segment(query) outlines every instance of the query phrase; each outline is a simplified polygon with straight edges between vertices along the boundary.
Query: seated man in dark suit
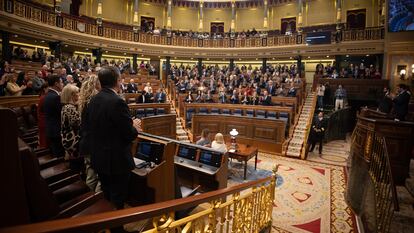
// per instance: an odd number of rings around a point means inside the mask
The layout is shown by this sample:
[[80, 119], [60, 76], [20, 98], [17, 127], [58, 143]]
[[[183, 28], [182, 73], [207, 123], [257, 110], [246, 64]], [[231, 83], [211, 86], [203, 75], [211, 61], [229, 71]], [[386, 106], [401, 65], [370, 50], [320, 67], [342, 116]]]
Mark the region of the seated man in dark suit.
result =
[[128, 193], [128, 187], [130, 175], [135, 166], [131, 152], [131, 142], [137, 138], [138, 133], [137, 129], [141, 126], [139, 120], [132, 120], [128, 106], [124, 100], [117, 95], [120, 90], [120, 74], [118, 69], [114, 67], [104, 67], [98, 72], [98, 77], [102, 88], [100, 92], [92, 98], [84, 115], [86, 119], [84, 128], [90, 136], [91, 167], [97, 172], [105, 198], [115, 205], [116, 209], [122, 209]]
[[138, 88], [136, 84], [135, 83], [133, 77], [132, 79], [131, 77], [130, 82], [127, 86], [127, 92], [130, 93], [136, 93], [138, 92]]
[[155, 94], [154, 102], [159, 103], [165, 103], [166, 99], [166, 95], [163, 90], [164, 89], [160, 88], [157, 91], [156, 96]]
[[262, 98], [261, 105], [267, 106], [271, 106], [272, 105], [271, 101], [271, 97], [268, 92], [268, 91], [265, 90], [264, 92], [264, 96]]
[[53, 155], [57, 157], [64, 157], [64, 149], [62, 144], [61, 131], [61, 110], [62, 108], [60, 98], [60, 92], [63, 88], [63, 82], [60, 77], [56, 75], [51, 75], [48, 79], [49, 90], [44, 99], [43, 111], [45, 114], [45, 123], [46, 133], [48, 144]]

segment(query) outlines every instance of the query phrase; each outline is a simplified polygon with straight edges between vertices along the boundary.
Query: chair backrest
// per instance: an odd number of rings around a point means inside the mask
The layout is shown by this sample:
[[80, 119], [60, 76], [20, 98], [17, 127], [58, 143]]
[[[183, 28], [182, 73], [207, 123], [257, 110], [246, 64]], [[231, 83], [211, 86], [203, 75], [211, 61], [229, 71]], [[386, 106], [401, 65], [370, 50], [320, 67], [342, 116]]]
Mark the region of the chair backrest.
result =
[[230, 115], [230, 109], [222, 109], [221, 114], [226, 114]]
[[280, 112], [279, 115], [279, 117], [283, 118], [287, 118], [288, 119], [289, 118], [289, 114], [286, 112]]
[[218, 114], [219, 113], [219, 109], [217, 108], [212, 108], [211, 111], [212, 114]]
[[145, 113], [144, 109], [138, 109], [137, 108], [135, 117], [139, 119], [143, 118], [144, 116], [145, 118]]
[[247, 110], [246, 111], [246, 116], [253, 117], [254, 115], [254, 110], [250, 109], [249, 109]]
[[277, 117], [277, 116], [276, 112], [270, 111], [268, 112], [267, 113], [267, 118], [276, 119]]
[[242, 115], [242, 110], [240, 109], [235, 109], [233, 112], [234, 115]]
[[157, 108], [156, 114], [159, 115], [161, 115], [165, 114], [165, 109], [163, 108]]
[[194, 115], [195, 109], [193, 108], [188, 108], [186, 114], [186, 120], [187, 122], [191, 122], [192, 118], [193, 113]]
[[265, 118], [266, 116], [265, 111], [263, 110], [257, 110], [256, 113], [256, 117], [261, 118]]
[[208, 112], [207, 108], [199, 108], [199, 113], [202, 114], [207, 114]]
[[155, 115], [155, 111], [154, 108], [146, 108], [145, 111], [145, 115], [148, 116], [154, 116]]

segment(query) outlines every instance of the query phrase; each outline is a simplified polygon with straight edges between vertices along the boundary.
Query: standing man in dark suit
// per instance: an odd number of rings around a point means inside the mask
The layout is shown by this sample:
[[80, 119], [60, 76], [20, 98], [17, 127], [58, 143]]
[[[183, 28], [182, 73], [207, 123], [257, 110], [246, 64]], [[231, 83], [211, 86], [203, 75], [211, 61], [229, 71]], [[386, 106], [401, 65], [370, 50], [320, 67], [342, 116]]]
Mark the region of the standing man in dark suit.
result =
[[394, 111], [396, 116], [396, 120], [403, 121], [405, 120], [405, 116], [408, 114], [408, 110], [409, 102], [411, 97], [411, 93], [408, 91], [408, 87], [404, 84], [399, 84], [398, 87], [397, 91], [398, 95], [393, 98], [394, 107]]
[[316, 143], [319, 142], [319, 154], [322, 154], [323, 144], [324, 135], [327, 125], [325, 118], [324, 120], [324, 115], [322, 111], [318, 114], [317, 118], [314, 119], [311, 130], [309, 140], [311, 144], [311, 146], [309, 152], [313, 152], [314, 148]]
[[122, 209], [128, 193], [128, 185], [131, 171], [135, 166], [131, 152], [131, 142], [138, 136], [139, 120], [132, 120], [129, 111], [128, 106], [124, 100], [117, 95], [120, 90], [120, 75], [119, 70], [115, 67], [104, 67], [99, 71], [98, 76], [102, 89], [97, 95], [93, 97], [89, 104], [85, 114], [86, 120], [86, 131], [90, 134], [91, 164], [93, 169], [97, 172], [105, 198], [114, 204], [117, 209]]
[[274, 85], [272, 80], [271, 79], [268, 83], [267, 90], [270, 95], [275, 95], [276, 87]]
[[378, 110], [381, 112], [388, 114], [391, 112], [392, 106], [393, 104], [390, 93], [390, 89], [388, 87], [384, 87], [383, 91], [383, 95], [382, 95], [380, 100], [379, 101]]
[[59, 76], [55, 75], [51, 75], [48, 79], [49, 90], [45, 97], [44, 101], [43, 110], [42, 110], [45, 114], [46, 137], [47, 137], [48, 144], [53, 155], [57, 157], [63, 157], [65, 153], [62, 143], [61, 136], [61, 110], [62, 108], [60, 98], [60, 92], [63, 88], [63, 82]]

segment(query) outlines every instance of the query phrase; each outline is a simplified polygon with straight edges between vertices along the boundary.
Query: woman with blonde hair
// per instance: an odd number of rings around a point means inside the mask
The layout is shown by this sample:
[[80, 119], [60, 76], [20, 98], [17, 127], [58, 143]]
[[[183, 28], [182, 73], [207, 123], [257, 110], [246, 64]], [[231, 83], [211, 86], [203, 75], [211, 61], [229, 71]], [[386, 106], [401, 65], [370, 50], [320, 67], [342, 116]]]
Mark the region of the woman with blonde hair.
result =
[[92, 169], [91, 165], [90, 154], [90, 148], [88, 148], [89, 142], [89, 134], [87, 125], [85, 125], [86, 116], [85, 114], [89, 103], [92, 98], [98, 93], [101, 88], [97, 75], [90, 75], [82, 84], [80, 91], [79, 107], [79, 111], [81, 114], [81, 128], [80, 133], [81, 137], [80, 142], [80, 153], [84, 158], [86, 178], [86, 183], [90, 189], [96, 192], [101, 190], [100, 184], [96, 172]]
[[225, 144], [223, 134], [219, 133], [218, 132], [215, 136], [215, 138], [211, 145], [211, 148], [217, 150], [221, 152], [227, 152], [227, 148]]
[[61, 132], [62, 144], [65, 150], [65, 159], [69, 161], [71, 168], [78, 171], [81, 171], [83, 161], [82, 160], [79, 155], [80, 123], [80, 114], [78, 110], [77, 105], [79, 98], [79, 89], [76, 85], [68, 84], [62, 89], [61, 96], [61, 102], [63, 105], [61, 112]]

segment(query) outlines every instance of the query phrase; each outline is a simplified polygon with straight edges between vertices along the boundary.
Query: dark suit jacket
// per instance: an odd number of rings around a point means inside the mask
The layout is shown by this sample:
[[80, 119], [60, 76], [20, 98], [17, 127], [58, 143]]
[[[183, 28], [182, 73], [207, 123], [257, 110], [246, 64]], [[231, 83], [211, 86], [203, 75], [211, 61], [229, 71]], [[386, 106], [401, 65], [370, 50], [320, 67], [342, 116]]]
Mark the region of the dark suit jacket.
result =
[[143, 98], [143, 94], [139, 95], [136, 99], [136, 103], [152, 103], [153, 101], [151, 100], [152, 94], [148, 93], [145, 94], [145, 99]]
[[400, 94], [395, 98], [393, 99], [394, 105], [394, 109], [397, 119], [401, 120], [405, 120], [405, 116], [407, 115], [408, 111], [408, 107], [411, 96], [410, 95], [407, 91], [404, 91], [404, 92]]
[[130, 93], [136, 93], [138, 90], [137, 86], [134, 82], [134, 84], [128, 83], [127, 88], [127, 92]]
[[43, 111], [45, 114], [46, 137], [60, 137], [61, 133], [61, 111], [62, 107], [61, 104], [60, 97], [55, 91], [51, 90], [49, 90], [44, 99]]
[[83, 129], [89, 132], [90, 138], [91, 165], [97, 173], [110, 174], [121, 174], [130, 172], [135, 166], [131, 153], [131, 142], [136, 138], [138, 134], [137, 130], [133, 127], [133, 123], [126, 102], [111, 90], [104, 88], [97, 95], [93, 97], [89, 104], [85, 114], [86, 118], [85, 126]]
[[164, 103], [166, 100], [166, 94], [162, 92], [160, 93], [156, 93], [154, 100], [154, 102], [159, 103]]
[[276, 86], [269, 86], [268, 85], [267, 90], [270, 95], [275, 95], [276, 89], [277, 89]]
[[315, 117], [313, 121], [311, 133], [310, 131], [310, 140], [317, 141], [322, 140], [324, 136], [325, 132], [327, 128], [327, 121], [324, 117], [321, 121], [318, 117]]
[[262, 105], [269, 106], [273, 105], [272, 104], [271, 100], [271, 96], [267, 95], [269, 96], [264, 97], [262, 103]]

